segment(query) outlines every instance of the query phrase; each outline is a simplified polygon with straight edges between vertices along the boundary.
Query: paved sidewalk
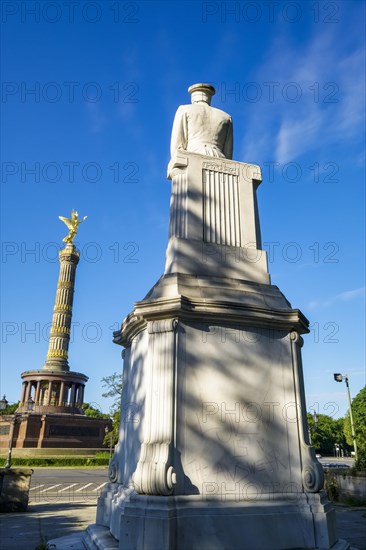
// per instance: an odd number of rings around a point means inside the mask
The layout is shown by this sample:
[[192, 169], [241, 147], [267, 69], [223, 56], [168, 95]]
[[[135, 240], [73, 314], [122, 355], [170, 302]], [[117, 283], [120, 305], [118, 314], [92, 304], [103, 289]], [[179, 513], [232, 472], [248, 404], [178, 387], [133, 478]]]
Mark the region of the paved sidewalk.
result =
[[[45, 502], [30, 504], [27, 513], [0, 514], [0, 530], [1, 550], [36, 550], [38, 546], [40, 550], [45, 550], [47, 541], [57, 538], [81, 533], [89, 524], [95, 523], [96, 509], [96, 503], [87, 503], [83, 500], [71, 502], [67, 501], [54, 503]], [[340, 538], [348, 541], [353, 549], [366, 550], [366, 507], [350, 507], [336, 504], [336, 508], [338, 529]]]
[[46, 502], [29, 504], [27, 513], [6, 513], [0, 515], [0, 548], [3, 550], [35, 550], [39, 546], [41, 550], [45, 550], [47, 541], [57, 538], [62, 537], [83, 531], [90, 523], [95, 523], [96, 511], [96, 503], [86, 503], [82, 501], [71, 502], [67, 501], [54, 503]]
[[366, 507], [346, 506], [339, 504], [335, 504], [338, 531], [340, 538], [348, 541], [351, 545], [359, 550], [366, 550]]

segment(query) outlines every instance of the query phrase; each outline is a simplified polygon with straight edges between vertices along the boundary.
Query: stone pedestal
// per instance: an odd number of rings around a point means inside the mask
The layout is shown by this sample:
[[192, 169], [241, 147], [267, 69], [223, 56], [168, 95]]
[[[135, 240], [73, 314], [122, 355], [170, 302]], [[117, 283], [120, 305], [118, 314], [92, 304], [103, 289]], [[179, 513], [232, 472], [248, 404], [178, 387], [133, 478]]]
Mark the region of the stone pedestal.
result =
[[227, 277], [268, 284], [270, 280], [268, 272], [266, 251], [261, 250], [261, 237], [256, 192], [262, 178], [259, 166], [236, 162], [225, 159], [215, 159], [202, 155], [181, 152], [174, 162], [170, 211], [169, 239], [166, 256], [165, 274], [174, 273], [186, 273], [195, 275]]
[[26, 512], [28, 506], [31, 477], [33, 473], [33, 469], [25, 468], [2, 468], [0, 471], [0, 513], [5, 513]]
[[121, 330], [115, 333], [115, 343], [125, 346], [120, 438], [109, 472], [110, 481], [99, 499], [96, 526], [89, 526], [83, 541], [87, 548], [101, 548], [179, 550], [275, 550], [295, 548], [346, 548], [346, 544], [338, 543], [334, 512], [322, 492], [323, 472], [308, 438], [301, 356], [302, 334], [308, 332], [308, 321], [298, 309], [293, 309], [278, 288], [270, 284], [265, 253], [261, 248], [256, 192], [261, 179], [258, 166], [187, 153], [179, 156], [173, 164], [170, 232], [164, 275], [124, 321]]
[[[140, 496], [133, 493], [126, 498], [121, 517], [119, 545], [114, 547], [126, 550], [145, 548], [150, 550], [178, 548], [182, 550], [220, 550], [224, 549], [237, 550], [249, 549], [254, 550], [308, 548], [331, 548], [336, 540], [334, 510], [324, 494], [307, 495], [303, 494], [294, 499], [275, 494], [271, 498], [236, 500], [230, 497], [224, 501], [210, 497], [203, 499], [199, 496], [161, 497]], [[99, 542], [104, 537], [107, 545], [102, 548], [112, 548], [113, 538], [108, 533], [108, 529], [89, 525], [84, 541], [88, 548], [95, 548], [92, 541], [96, 532]], [[336, 548], [347, 548], [346, 543], [339, 543]]]

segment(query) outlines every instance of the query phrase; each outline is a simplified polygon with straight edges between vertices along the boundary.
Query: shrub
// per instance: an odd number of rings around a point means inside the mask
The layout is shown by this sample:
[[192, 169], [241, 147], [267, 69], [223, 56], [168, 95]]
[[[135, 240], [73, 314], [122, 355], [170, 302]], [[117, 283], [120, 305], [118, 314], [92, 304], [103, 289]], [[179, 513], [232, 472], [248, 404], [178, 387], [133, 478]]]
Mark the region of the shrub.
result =
[[358, 452], [358, 458], [355, 464], [355, 467], [357, 471], [364, 470], [366, 470], [366, 448], [361, 448]]
[[329, 472], [327, 472], [325, 478], [325, 488], [329, 499], [333, 501], [337, 501], [339, 498], [339, 489], [338, 485], [337, 478], [333, 473]]

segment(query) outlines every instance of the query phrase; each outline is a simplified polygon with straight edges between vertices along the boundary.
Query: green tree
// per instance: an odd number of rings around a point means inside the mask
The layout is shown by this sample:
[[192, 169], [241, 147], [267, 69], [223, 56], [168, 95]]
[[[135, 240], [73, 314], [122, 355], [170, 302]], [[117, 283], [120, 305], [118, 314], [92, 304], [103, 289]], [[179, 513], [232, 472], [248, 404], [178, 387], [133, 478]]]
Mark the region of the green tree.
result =
[[113, 397], [114, 401], [111, 408], [112, 422], [112, 430], [106, 434], [104, 441], [104, 445], [111, 446], [111, 439], [114, 446], [118, 442], [120, 422], [120, 408], [122, 393], [123, 384], [122, 379], [122, 374], [114, 372], [112, 375], [101, 378], [102, 385], [108, 390], [102, 394], [102, 397], [108, 398]]
[[92, 405], [88, 403], [84, 403], [81, 408], [83, 409], [86, 416], [88, 416], [98, 418], [103, 418], [108, 419], [111, 417], [107, 414], [103, 413], [98, 409], [92, 406]]
[[106, 435], [104, 439], [103, 444], [109, 447], [112, 445], [113, 446], [117, 444], [119, 437], [120, 415], [120, 411], [118, 410], [113, 413], [112, 418], [112, 428]]
[[[359, 457], [358, 464], [355, 466], [363, 469], [366, 468], [366, 386], [355, 397], [352, 402], [352, 413], [354, 425], [357, 447]], [[348, 412], [344, 421], [344, 433], [347, 443], [353, 447], [353, 441], [349, 411]]]
[[112, 375], [104, 377], [101, 380], [103, 387], [107, 387], [107, 391], [102, 394], [102, 397], [107, 398], [111, 397], [115, 399], [111, 408], [113, 413], [118, 410], [119, 410], [122, 393], [123, 382], [122, 381], [122, 374], [114, 372]]
[[19, 406], [20, 405], [20, 401], [19, 401], [16, 403], [8, 404], [1, 412], [1, 414], [6, 415], [10, 415], [14, 414], [16, 410]]
[[311, 435], [312, 444], [317, 451], [325, 455], [333, 455], [335, 443], [338, 443], [342, 449], [347, 449], [346, 442], [343, 431], [343, 419], [334, 419], [327, 415], [321, 414], [317, 415], [317, 422], [315, 422], [312, 414], [308, 413], [307, 417], [308, 421], [308, 424]]

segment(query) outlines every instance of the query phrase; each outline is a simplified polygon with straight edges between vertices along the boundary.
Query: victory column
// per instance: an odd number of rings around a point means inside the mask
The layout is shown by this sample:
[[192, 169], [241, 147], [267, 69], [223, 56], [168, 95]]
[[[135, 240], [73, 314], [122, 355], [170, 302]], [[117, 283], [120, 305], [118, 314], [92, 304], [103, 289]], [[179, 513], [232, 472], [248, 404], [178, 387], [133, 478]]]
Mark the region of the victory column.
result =
[[59, 254], [60, 266], [46, 361], [42, 369], [24, 371], [21, 376], [23, 384], [18, 412], [26, 413], [26, 403], [31, 397], [35, 403], [34, 411], [26, 416], [26, 420], [20, 426], [13, 446], [19, 447], [56, 448], [102, 448], [106, 427], [110, 422], [102, 418], [94, 418], [86, 416], [83, 409], [85, 384], [89, 380], [87, 375], [70, 369], [68, 361], [76, 269], [80, 255], [73, 242], [77, 233], [78, 226], [87, 218], [79, 219], [76, 211], [72, 210], [71, 218], [59, 217], [68, 227], [69, 233], [63, 240], [66, 244]]

